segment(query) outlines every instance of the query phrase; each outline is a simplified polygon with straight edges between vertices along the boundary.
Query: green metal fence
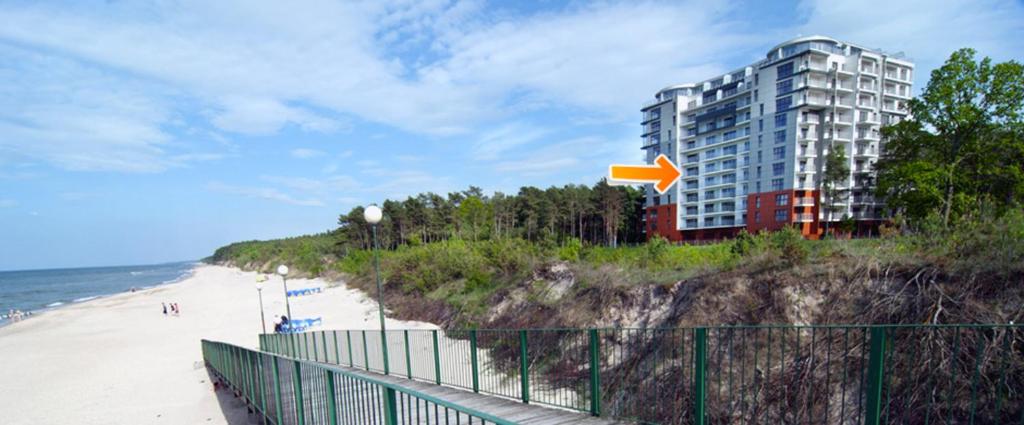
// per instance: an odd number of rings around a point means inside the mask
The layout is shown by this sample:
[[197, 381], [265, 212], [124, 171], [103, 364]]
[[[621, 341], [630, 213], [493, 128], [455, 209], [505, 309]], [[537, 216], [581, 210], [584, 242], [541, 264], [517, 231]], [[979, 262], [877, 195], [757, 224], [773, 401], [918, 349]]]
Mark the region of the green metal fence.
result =
[[[277, 425], [400, 424], [476, 424], [513, 425], [514, 423], [406, 388], [319, 363], [248, 349], [228, 344], [203, 340], [202, 347], [205, 363], [213, 376], [240, 397], [257, 414], [260, 423]], [[323, 350], [325, 343], [314, 348], [311, 337], [304, 340], [293, 340], [292, 349], [302, 348], [304, 356], [322, 355], [325, 360], [332, 354]]]
[[[306, 359], [354, 367], [513, 399], [582, 411], [595, 415], [660, 424], [754, 423], [903, 424], [1024, 424], [1024, 330], [1018, 325], [958, 325], [780, 326], [732, 326], [660, 329], [388, 330], [383, 338], [380, 331], [322, 331], [288, 335], [262, 335], [262, 349]], [[389, 359], [382, 358], [381, 340], [388, 342]]]

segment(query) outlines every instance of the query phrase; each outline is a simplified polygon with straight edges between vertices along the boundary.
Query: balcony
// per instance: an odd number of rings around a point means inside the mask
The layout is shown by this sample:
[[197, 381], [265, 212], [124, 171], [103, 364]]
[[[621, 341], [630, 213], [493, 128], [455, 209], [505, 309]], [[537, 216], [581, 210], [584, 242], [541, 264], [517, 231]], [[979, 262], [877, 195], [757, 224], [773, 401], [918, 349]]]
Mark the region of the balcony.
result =
[[814, 206], [815, 204], [815, 198], [811, 197], [797, 197], [799, 198], [794, 198], [794, 205], [799, 206]]
[[820, 120], [818, 115], [805, 115], [800, 118], [799, 123], [800, 125], [804, 125], [819, 124]]
[[793, 215], [793, 221], [798, 223], [813, 222], [814, 220], [814, 215], [809, 213], [799, 213]]
[[878, 220], [883, 218], [881, 212], [877, 211], [873, 212], [869, 211], [859, 211], [853, 213], [853, 218], [859, 220]]
[[872, 112], [867, 114], [861, 113], [857, 122], [858, 126], [867, 126], [876, 125], [880, 124], [880, 120], [877, 113]]
[[875, 202], [875, 198], [872, 196], [861, 195], [863, 196], [854, 196], [853, 199], [853, 203], [856, 204], [871, 204]]

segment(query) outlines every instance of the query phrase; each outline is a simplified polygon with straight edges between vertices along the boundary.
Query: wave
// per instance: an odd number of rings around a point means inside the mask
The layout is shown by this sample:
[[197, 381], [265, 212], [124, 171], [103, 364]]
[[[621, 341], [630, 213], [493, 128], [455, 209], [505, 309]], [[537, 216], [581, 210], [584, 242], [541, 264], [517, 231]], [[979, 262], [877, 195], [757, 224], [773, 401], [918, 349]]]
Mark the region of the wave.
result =
[[59, 306], [64, 305], [64, 302], [61, 302], [57, 301], [59, 302], [54, 302], [46, 305], [47, 308], [51, 308]]
[[97, 296], [91, 296], [79, 298], [78, 298], [72, 301], [76, 303], [84, 302], [96, 299], [102, 297], [99, 295], [95, 295]]
[[132, 271], [131, 270], [130, 275], [135, 276], [141, 275], [145, 272], [139, 271]]

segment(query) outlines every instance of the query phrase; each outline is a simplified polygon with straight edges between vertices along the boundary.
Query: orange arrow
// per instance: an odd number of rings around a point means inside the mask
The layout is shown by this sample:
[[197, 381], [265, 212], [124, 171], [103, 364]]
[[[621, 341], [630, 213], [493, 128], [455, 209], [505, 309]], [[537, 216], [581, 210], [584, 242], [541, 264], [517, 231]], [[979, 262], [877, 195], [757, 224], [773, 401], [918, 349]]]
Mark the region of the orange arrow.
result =
[[676, 182], [681, 174], [678, 168], [664, 154], [660, 154], [655, 160], [656, 165], [633, 166], [627, 165], [610, 165], [609, 170], [609, 180], [614, 183], [655, 183], [655, 188], [659, 194], [665, 193], [672, 184]]

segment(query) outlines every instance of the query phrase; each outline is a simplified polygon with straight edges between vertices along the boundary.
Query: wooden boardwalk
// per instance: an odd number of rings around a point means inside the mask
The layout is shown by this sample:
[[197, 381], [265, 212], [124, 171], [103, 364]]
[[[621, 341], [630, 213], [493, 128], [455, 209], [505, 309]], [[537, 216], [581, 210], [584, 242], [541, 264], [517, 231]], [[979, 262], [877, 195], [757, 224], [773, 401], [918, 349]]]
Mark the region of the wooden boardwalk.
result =
[[468, 408], [472, 409], [524, 425], [564, 425], [572, 424], [593, 425], [620, 424], [627, 423], [593, 417], [585, 413], [525, 403], [505, 398], [475, 393], [469, 391], [392, 376], [388, 376], [357, 369], [331, 364], [335, 368], [339, 368], [351, 373], [394, 384]]

